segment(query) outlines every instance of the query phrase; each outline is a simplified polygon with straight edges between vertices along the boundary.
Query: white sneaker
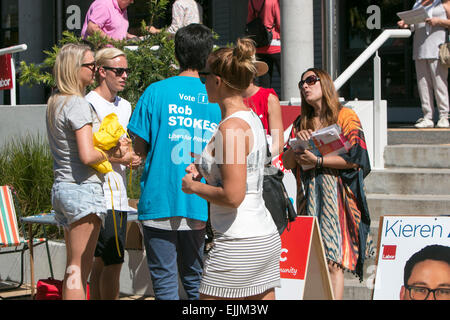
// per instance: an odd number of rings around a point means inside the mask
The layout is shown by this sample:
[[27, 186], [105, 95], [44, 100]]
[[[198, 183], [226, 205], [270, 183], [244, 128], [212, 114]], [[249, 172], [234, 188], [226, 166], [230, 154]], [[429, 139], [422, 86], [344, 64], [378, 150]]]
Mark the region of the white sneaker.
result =
[[449, 128], [449, 123], [448, 118], [443, 117], [437, 122], [436, 127], [441, 128]]
[[414, 126], [417, 128], [433, 128], [434, 126], [434, 124], [432, 120], [424, 118], [419, 118]]

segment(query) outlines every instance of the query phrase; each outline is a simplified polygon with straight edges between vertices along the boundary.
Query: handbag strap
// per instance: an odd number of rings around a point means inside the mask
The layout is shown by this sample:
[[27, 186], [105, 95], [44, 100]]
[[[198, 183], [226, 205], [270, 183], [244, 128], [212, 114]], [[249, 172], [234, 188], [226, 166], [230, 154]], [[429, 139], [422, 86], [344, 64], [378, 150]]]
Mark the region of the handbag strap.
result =
[[[272, 161], [272, 156], [270, 150], [269, 144], [267, 140], [266, 136], [264, 137], [266, 144], [266, 162], [265, 164], [266, 166], [270, 166]], [[261, 118], [258, 116], [257, 116], [260, 121], [261, 121], [262, 128], [264, 131], [264, 125]]]
[[[253, 0], [250, 1], [253, 11], [254, 12], [256, 13], [256, 17], [260, 17], [259, 16], [265, 6], [265, 0], [264, 0], [262, 5], [259, 11], [256, 11], [253, 3]], [[270, 31], [272, 31], [275, 27], [275, 23], [269, 28], [265, 27]]]
[[266, 162], [267, 160], [266, 164], [267, 166], [271, 164], [272, 158], [269, 146], [267, 139], [268, 138], [265, 138], [266, 142]]
[[256, 13], [256, 17], [259, 17], [259, 15], [263, 9], [265, 5], [265, 0], [264, 0], [262, 5], [259, 11], [256, 11], [253, 3], [253, 0], [250, 1], [253, 11], [254, 12]]

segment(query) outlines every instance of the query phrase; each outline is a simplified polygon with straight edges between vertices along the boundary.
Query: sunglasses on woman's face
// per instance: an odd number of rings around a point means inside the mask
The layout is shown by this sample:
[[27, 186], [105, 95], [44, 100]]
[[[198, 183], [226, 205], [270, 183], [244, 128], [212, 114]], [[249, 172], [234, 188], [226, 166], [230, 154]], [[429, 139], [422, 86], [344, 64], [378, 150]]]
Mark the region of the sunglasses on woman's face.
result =
[[129, 72], [130, 74], [130, 69], [128, 68], [122, 68], [114, 67], [102, 66], [103, 69], [113, 71], [117, 77], [122, 76], [124, 72], [126, 72], [128, 76]]
[[206, 84], [206, 77], [211, 74], [215, 75], [216, 76], [221, 77], [220, 75], [210, 71], [199, 71], [198, 74], [199, 74], [199, 78], [202, 83], [202, 84]]
[[306, 83], [309, 86], [316, 84], [316, 82], [320, 81], [320, 79], [319, 77], [315, 75], [311, 75], [305, 79], [300, 81], [298, 84], [299, 89], [302, 89], [304, 84]]
[[85, 63], [81, 65], [81, 66], [85, 67], [89, 69], [93, 72], [94, 72], [96, 68], [96, 63], [94, 62], [90, 62], [92, 63]]
[[202, 84], [206, 84], [206, 77], [210, 74], [212, 73], [210, 72], [198, 72], [199, 76], [199, 78]]

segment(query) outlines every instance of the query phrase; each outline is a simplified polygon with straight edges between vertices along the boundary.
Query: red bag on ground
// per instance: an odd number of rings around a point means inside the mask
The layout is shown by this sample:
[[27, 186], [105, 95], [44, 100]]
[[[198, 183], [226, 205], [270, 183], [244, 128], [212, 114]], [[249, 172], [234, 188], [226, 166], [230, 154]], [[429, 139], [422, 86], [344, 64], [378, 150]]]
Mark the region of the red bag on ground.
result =
[[[63, 281], [50, 278], [47, 279], [41, 279], [37, 282], [35, 300], [62, 300], [62, 291]], [[89, 300], [89, 284], [87, 284], [87, 300]]]

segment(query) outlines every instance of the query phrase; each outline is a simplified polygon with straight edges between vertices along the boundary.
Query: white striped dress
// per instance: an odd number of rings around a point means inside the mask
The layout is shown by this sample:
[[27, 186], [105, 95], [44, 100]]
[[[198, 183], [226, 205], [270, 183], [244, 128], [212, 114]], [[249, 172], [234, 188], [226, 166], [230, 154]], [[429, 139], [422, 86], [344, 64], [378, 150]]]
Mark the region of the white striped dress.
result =
[[[247, 158], [247, 188], [245, 197], [239, 208], [235, 209], [211, 204], [210, 210], [211, 216], [211, 223], [214, 233], [213, 245], [205, 261], [202, 280], [199, 291], [205, 295], [224, 298], [242, 298], [260, 294], [272, 288], [280, 286], [280, 279], [279, 262], [281, 247], [281, 241], [275, 225], [269, 211], [266, 209], [262, 195], [262, 188], [266, 147], [266, 141], [265, 132], [257, 115], [252, 111], [240, 111], [223, 120], [221, 124], [232, 117], [237, 117], [247, 122], [252, 130], [254, 145]], [[211, 156], [211, 149], [222, 150], [220, 145], [221, 139], [217, 138], [218, 129], [211, 142], [204, 150], [199, 162], [200, 171], [209, 185], [220, 186], [222, 182], [218, 160]]]

